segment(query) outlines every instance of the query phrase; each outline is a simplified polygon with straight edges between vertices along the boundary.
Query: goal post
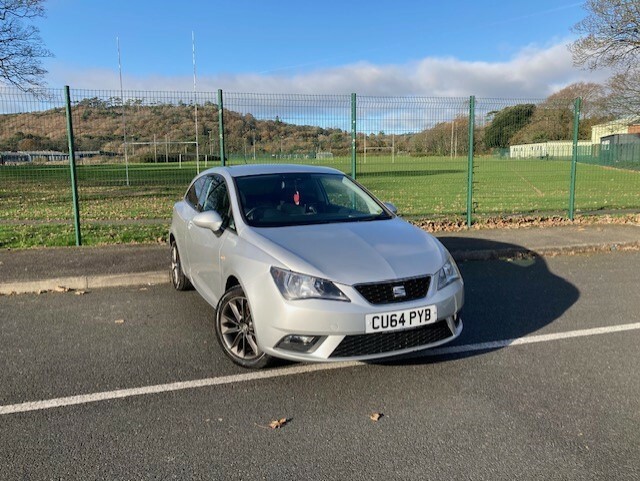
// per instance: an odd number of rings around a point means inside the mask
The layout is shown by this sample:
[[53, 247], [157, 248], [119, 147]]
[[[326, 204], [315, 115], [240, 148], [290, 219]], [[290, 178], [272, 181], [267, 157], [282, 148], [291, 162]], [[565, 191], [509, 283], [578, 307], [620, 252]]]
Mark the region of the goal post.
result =
[[322, 151], [318, 151], [320, 152], [316, 152], [316, 159], [332, 159], [334, 158], [334, 154], [332, 152]]
[[365, 146], [364, 151], [364, 163], [368, 162], [367, 161], [367, 156], [382, 157], [382, 156], [391, 158], [391, 162], [395, 164], [395, 150], [393, 146], [375, 147], [369, 147]]
[[367, 137], [366, 133], [364, 136], [363, 149], [364, 159], [363, 163], [367, 164], [366, 163], [367, 159], [367, 153], [371, 151], [377, 152], [390, 151], [391, 155], [391, 162], [395, 164], [395, 133], [392, 134], [392, 142], [391, 146], [377, 146], [367, 147]]

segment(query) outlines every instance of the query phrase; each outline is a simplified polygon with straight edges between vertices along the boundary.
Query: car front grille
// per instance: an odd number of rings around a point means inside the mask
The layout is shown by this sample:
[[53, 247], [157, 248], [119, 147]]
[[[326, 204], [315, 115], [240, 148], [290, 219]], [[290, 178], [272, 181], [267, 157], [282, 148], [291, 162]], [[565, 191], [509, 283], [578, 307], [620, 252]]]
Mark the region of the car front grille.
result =
[[[401, 279], [380, 283], [367, 283], [354, 285], [354, 287], [370, 304], [386, 304], [410, 301], [422, 298], [426, 296], [430, 282], [430, 276], [417, 277], [405, 279]], [[406, 295], [402, 296], [398, 296], [394, 295], [394, 288], [403, 287]]]
[[440, 321], [436, 323], [412, 329], [380, 333], [357, 335], [347, 335], [329, 357], [348, 357], [372, 355], [392, 352], [434, 343], [448, 338], [454, 336], [446, 321]]

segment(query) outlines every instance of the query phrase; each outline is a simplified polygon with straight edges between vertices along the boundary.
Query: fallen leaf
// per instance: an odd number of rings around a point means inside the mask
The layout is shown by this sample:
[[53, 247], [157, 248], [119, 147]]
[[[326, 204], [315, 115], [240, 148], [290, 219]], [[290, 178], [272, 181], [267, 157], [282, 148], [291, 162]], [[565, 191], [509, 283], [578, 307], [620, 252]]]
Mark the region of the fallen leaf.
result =
[[71, 289], [67, 287], [63, 286], [58, 286], [52, 290], [55, 292], [61, 292], [59, 293], [65, 292], [69, 292]]
[[146, 291], [149, 289], [145, 287], [143, 287], [138, 290], [142, 291]]
[[117, 319], [116, 321], [115, 319], [115, 324], [123, 324], [125, 322], [124, 319]]
[[77, 290], [79, 291], [75, 291], [75, 295], [80, 296], [78, 295], [83, 295], [87, 293], [87, 291], [81, 290]]
[[376, 412], [374, 413], [373, 413], [369, 416], [372, 421], [376, 422], [383, 417], [383, 414], [381, 413]]
[[269, 425], [272, 429], [277, 429], [283, 426], [287, 423], [287, 418], [280, 418], [282, 419], [272, 421]]

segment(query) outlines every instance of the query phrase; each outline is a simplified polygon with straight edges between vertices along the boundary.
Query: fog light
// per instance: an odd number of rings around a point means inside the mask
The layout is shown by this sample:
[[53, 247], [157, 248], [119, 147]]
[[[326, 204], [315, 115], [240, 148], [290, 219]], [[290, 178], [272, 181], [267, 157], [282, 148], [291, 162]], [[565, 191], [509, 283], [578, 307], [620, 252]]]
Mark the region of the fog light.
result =
[[316, 336], [294, 335], [288, 335], [281, 340], [276, 347], [280, 349], [298, 352], [310, 352], [318, 342], [320, 337]]

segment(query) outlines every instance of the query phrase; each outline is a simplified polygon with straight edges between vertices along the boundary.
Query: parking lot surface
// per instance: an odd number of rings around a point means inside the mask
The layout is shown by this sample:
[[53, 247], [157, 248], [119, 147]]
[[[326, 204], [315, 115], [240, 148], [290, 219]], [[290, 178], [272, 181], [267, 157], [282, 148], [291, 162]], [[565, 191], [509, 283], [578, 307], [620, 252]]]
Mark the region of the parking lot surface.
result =
[[[168, 285], [95, 289], [80, 295], [73, 292], [0, 296], [0, 440], [0, 479], [534, 479], [640, 479], [640, 351], [640, 319], [637, 289], [640, 252], [620, 252], [512, 260], [473, 261], [460, 263], [466, 285], [465, 330], [455, 344], [408, 359], [371, 363], [304, 365], [283, 363], [259, 374], [236, 367], [225, 358], [215, 341], [211, 309], [195, 292], [175, 293]], [[270, 421], [287, 419], [280, 429], [270, 429]], [[377, 422], [369, 418], [375, 412], [383, 415]]]

